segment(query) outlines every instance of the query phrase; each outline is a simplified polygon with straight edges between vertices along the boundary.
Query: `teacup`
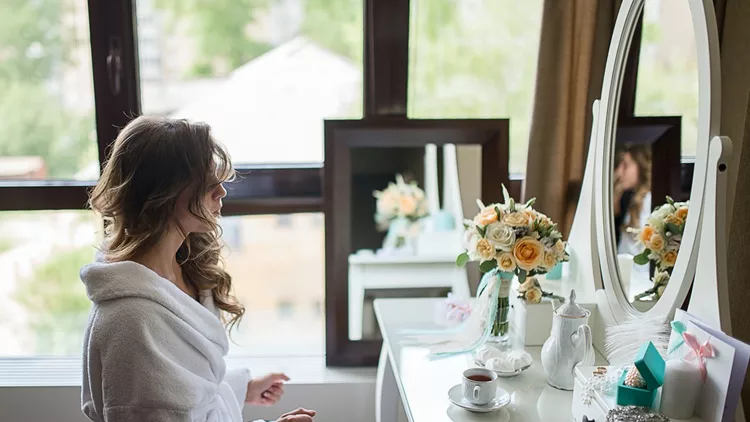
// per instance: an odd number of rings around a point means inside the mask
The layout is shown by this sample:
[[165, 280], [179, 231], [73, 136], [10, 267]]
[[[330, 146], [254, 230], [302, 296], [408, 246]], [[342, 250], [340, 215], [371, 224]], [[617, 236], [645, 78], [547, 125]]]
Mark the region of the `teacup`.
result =
[[471, 368], [464, 371], [462, 383], [464, 396], [466, 400], [476, 405], [486, 405], [496, 397], [497, 392], [497, 388], [496, 384], [497, 374], [493, 371], [483, 368]]

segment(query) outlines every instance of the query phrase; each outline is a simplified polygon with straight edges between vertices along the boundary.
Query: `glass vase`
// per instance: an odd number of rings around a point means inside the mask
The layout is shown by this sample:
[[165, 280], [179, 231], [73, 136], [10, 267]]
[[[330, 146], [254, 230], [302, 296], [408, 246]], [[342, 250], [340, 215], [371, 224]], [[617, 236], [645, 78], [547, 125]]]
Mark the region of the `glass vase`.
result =
[[488, 342], [493, 343], [507, 343], [510, 332], [510, 301], [509, 296], [510, 292], [510, 288], [514, 275], [513, 273], [499, 271], [495, 271], [490, 275], [497, 278], [497, 282], [500, 282], [499, 294], [495, 305], [497, 313], [490, 329], [490, 334]]

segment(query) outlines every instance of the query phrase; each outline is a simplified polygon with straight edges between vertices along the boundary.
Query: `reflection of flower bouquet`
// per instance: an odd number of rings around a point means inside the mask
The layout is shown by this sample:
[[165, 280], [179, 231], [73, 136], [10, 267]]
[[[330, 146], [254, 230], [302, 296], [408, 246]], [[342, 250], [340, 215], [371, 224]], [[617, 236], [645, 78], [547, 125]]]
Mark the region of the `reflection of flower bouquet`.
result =
[[427, 204], [424, 191], [414, 182], [406, 183], [402, 175], [396, 174], [396, 183], [390, 182], [384, 190], [380, 191], [375, 191], [373, 194], [376, 199], [376, 208], [375, 221], [379, 229], [384, 231], [388, 229], [392, 221], [396, 219], [405, 219], [413, 222], [428, 215]]
[[526, 277], [546, 273], [559, 263], [569, 259], [562, 236], [550, 218], [532, 208], [534, 198], [523, 205], [518, 205], [508, 194], [507, 189], [503, 186], [505, 202], [486, 206], [481, 201], [477, 201], [481, 211], [472, 220], [465, 220], [465, 245], [466, 251], [457, 257], [457, 264], [462, 266], [471, 261], [480, 261], [480, 271], [485, 272], [496, 270], [517, 275], [520, 283], [525, 283]]
[[549, 292], [542, 290], [541, 286], [536, 277], [530, 277], [525, 280], [525, 282], [518, 287], [518, 298], [523, 300], [528, 303], [536, 304], [541, 302], [543, 298], [547, 297], [548, 298], [557, 300], [561, 302], [565, 302], [564, 298]]
[[653, 278], [653, 287], [640, 294], [636, 295], [636, 300], [652, 295], [657, 299], [661, 297], [667, 285], [677, 258], [688, 214], [688, 202], [676, 202], [671, 198], [666, 196], [667, 203], [655, 209], [648, 219], [645, 226], [641, 229], [628, 228], [628, 232], [633, 233], [639, 243], [643, 245], [645, 249], [633, 259], [636, 264], [644, 265], [650, 262], [655, 264], [657, 269]]

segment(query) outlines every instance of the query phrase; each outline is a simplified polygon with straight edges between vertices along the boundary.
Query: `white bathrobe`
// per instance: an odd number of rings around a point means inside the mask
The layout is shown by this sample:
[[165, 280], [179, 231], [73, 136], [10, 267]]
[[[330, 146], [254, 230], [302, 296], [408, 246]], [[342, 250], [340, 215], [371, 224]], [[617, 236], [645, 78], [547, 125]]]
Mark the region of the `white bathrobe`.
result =
[[124, 422], [242, 422], [241, 412], [250, 375], [247, 369], [227, 371], [224, 358], [228, 350], [228, 341], [225, 329], [218, 317], [218, 312], [208, 291], [201, 292], [201, 304], [195, 301], [173, 284], [146, 267], [133, 262], [106, 263], [98, 261], [81, 269], [81, 275], [89, 298], [93, 303], [85, 333], [83, 358], [82, 411], [91, 421]]

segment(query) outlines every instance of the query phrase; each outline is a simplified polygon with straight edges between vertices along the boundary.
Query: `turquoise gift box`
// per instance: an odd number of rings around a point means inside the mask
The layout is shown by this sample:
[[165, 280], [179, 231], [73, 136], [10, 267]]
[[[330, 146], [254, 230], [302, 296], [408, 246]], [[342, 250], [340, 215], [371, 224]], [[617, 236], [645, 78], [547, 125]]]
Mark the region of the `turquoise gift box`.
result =
[[654, 402], [657, 390], [663, 385], [665, 368], [665, 362], [653, 344], [649, 342], [640, 347], [634, 363], [646, 384], [646, 388], [638, 388], [625, 385], [626, 370], [619, 379], [617, 390], [617, 404], [622, 406], [629, 405], [652, 407]]

